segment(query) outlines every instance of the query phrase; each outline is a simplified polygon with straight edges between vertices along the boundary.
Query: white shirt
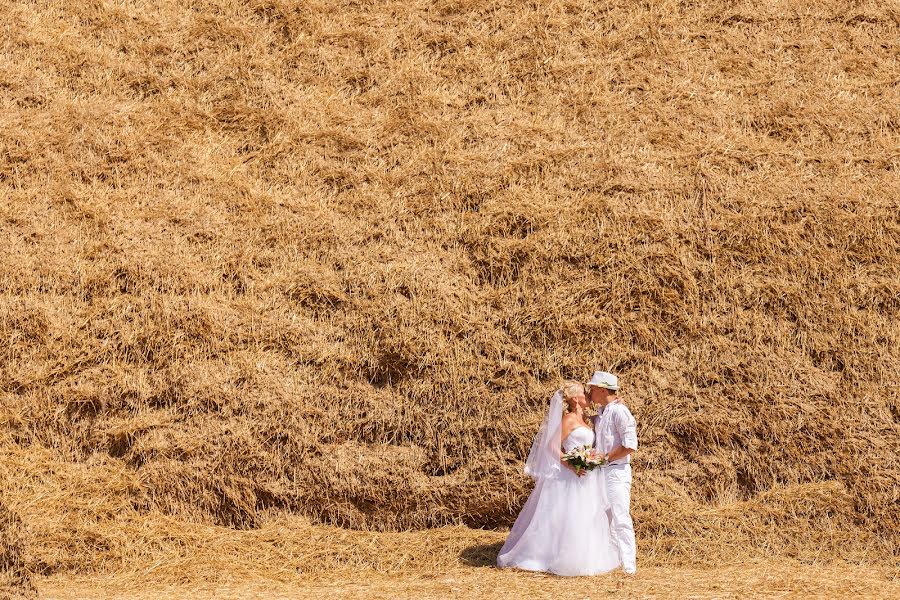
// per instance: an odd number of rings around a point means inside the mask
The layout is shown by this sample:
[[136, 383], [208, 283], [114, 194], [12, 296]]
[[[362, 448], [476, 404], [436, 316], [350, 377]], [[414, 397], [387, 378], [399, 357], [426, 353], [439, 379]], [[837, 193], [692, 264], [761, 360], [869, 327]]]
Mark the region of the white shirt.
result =
[[[611, 452], [620, 446], [631, 449], [637, 450], [638, 445], [635, 419], [628, 408], [617, 399], [608, 404], [596, 418], [594, 425], [597, 449], [605, 454]], [[609, 463], [613, 465], [630, 464], [630, 454]]]

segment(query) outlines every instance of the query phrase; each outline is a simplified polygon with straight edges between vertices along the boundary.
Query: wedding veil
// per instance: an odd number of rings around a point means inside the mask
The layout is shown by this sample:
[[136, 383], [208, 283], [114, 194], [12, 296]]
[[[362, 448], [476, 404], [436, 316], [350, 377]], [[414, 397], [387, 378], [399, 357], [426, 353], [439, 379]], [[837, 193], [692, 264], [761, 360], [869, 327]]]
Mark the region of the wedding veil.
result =
[[561, 390], [557, 390], [550, 399], [548, 411], [540, 428], [534, 440], [525, 464], [524, 472], [536, 480], [543, 478], [554, 478], [559, 475], [561, 468], [560, 458], [561, 446], [561, 424], [563, 409], [563, 396]]

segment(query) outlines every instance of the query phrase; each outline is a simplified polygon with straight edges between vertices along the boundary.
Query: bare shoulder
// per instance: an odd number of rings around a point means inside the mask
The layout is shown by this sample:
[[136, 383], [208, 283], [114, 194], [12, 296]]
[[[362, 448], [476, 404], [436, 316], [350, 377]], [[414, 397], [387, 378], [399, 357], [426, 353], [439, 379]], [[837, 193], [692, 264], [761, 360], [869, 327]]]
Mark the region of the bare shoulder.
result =
[[563, 416], [561, 424], [563, 432], [565, 435], [579, 425], [577, 414], [572, 413], [568, 413]]

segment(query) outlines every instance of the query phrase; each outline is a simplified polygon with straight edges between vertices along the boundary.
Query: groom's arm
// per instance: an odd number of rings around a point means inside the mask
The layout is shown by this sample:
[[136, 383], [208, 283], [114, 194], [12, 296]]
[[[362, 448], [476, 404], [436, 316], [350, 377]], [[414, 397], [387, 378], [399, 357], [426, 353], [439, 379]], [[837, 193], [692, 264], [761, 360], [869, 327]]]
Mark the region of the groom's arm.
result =
[[623, 407], [625, 410], [618, 410], [612, 415], [613, 419], [613, 424], [621, 440], [621, 444], [608, 453], [608, 461], [611, 462], [625, 457], [633, 453], [638, 448], [636, 429], [636, 421], [627, 408]]
[[633, 453], [634, 449], [623, 446], [619, 446], [609, 453], [607, 458], [608, 462], [612, 462], [619, 459], [623, 458]]

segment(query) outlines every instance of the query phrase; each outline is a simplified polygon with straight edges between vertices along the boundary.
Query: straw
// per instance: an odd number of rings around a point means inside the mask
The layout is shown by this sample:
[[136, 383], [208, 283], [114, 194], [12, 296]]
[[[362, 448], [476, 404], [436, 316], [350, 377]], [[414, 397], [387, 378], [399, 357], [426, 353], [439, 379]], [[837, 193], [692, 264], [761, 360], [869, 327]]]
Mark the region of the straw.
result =
[[[454, 562], [459, 543], [498, 543], [532, 489], [521, 467], [547, 401], [559, 382], [601, 369], [616, 373], [639, 424], [633, 509], [642, 555], [656, 565], [715, 564], [724, 555], [898, 564], [900, 522], [900, 131], [897, 9], [878, 2], [483, 2], [296, 2], [292, 0], [85, 2], [3, 3], [0, 60], [0, 497], [5, 570], [12, 576], [131, 570], [205, 575], [228, 569], [246, 541], [283, 569], [330, 569], [345, 562], [385, 572], [430, 558], [412, 546], [449, 537], [433, 560]], [[308, 523], [283, 532], [273, 524], [285, 519]]]

